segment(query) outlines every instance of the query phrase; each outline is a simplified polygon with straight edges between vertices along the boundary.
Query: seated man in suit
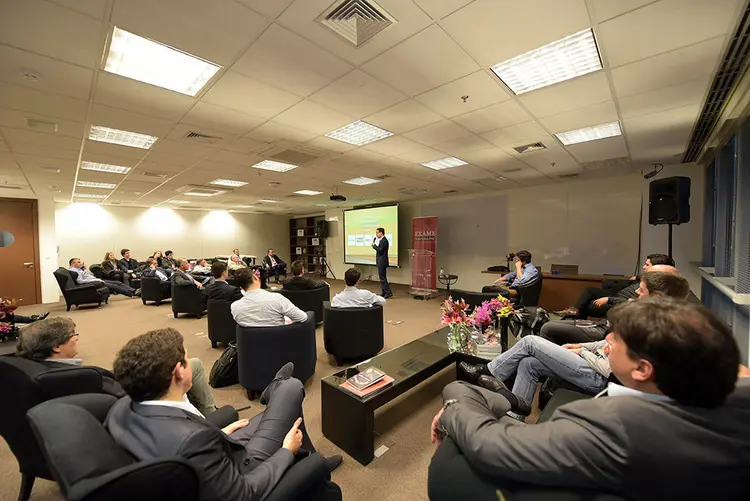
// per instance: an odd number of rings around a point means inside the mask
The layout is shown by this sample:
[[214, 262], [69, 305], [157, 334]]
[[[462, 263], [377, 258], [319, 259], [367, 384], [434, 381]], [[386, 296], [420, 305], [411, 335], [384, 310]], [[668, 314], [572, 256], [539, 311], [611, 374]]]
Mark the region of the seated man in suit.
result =
[[218, 300], [232, 302], [242, 299], [243, 295], [241, 289], [235, 286], [228, 284], [227, 279], [228, 277], [227, 264], [220, 261], [215, 261], [211, 266], [211, 270], [212, 274], [215, 279], [214, 283], [208, 285], [206, 289], [209, 300]]
[[129, 297], [136, 297], [140, 296], [140, 289], [135, 289], [120, 282], [111, 280], [102, 280], [95, 277], [91, 272], [83, 269], [84, 264], [80, 258], [71, 258], [69, 261], [69, 271], [76, 272], [76, 283], [80, 284], [91, 283], [99, 283], [108, 288], [110, 292], [122, 294]]
[[280, 275], [286, 276], [286, 263], [277, 256], [272, 248], [269, 248], [267, 254], [264, 258], [263, 262], [268, 271], [268, 276], [274, 275], [276, 283], [278, 284]]
[[521, 250], [515, 253], [514, 264], [515, 269], [502, 276], [491, 285], [483, 287], [482, 292], [498, 293], [506, 297], [513, 297], [517, 296], [516, 288], [527, 284], [537, 278], [540, 272], [531, 262], [532, 255], [526, 250]]
[[[574, 344], [557, 345], [539, 336], [526, 336], [507, 351], [485, 365], [472, 365], [465, 362], [460, 363], [462, 370], [471, 378], [475, 378], [480, 384], [491, 389], [503, 388], [502, 382], [516, 374], [512, 392], [529, 407], [536, 391], [536, 387], [542, 378], [551, 378], [560, 379], [576, 386], [589, 393], [595, 393], [606, 387], [611, 372], [608, 359], [610, 347], [607, 340]], [[639, 297], [662, 296], [684, 299], [689, 292], [689, 284], [685, 278], [677, 274], [652, 271], [644, 275], [639, 292]]]
[[346, 286], [344, 290], [333, 297], [331, 301], [331, 306], [338, 308], [346, 308], [369, 307], [377, 305], [385, 306], [387, 300], [383, 297], [375, 294], [369, 291], [357, 288], [360, 281], [360, 272], [354, 268], [350, 268], [345, 273], [345, 282]]
[[322, 288], [328, 285], [325, 281], [317, 281], [305, 276], [304, 262], [301, 260], [296, 260], [291, 265], [290, 270], [293, 275], [294, 276], [283, 281], [283, 289], [288, 290], [308, 290]]
[[[554, 313], [563, 316], [585, 319], [590, 316], [597, 317], [605, 317], [610, 308], [615, 305], [619, 301], [637, 298], [636, 291], [639, 285], [639, 281], [624, 288], [613, 297], [608, 297], [607, 292], [598, 287], [588, 287], [581, 293], [578, 299], [573, 306]], [[656, 253], [648, 255], [642, 267], [642, 272], [646, 273], [655, 265], [666, 265], [672, 267], [676, 266], [674, 261], [669, 255]]]
[[[276, 486], [284, 474], [295, 462], [298, 453], [315, 453], [315, 448], [301, 425], [304, 391], [301, 381], [291, 378], [293, 364], [283, 366], [261, 396], [261, 404], [267, 404], [265, 411], [251, 420], [243, 419], [221, 429], [205, 420], [203, 414], [186, 400], [185, 395], [192, 385], [191, 364], [184, 346], [183, 337], [175, 329], [167, 328], [146, 333], [130, 340], [118, 353], [114, 363], [114, 373], [129, 396], [116, 403], [108, 414], [105, 425], [115, 442], [138, 460], [145, 460], [176, 455], [183, 457], [195, 468], [200, 480], [199, 500], [251, 501], [264, 499]], [[325, 480], [328, 495], [323, 498], [341, 500], [341, 493], [337, 486]], [[330, 473], [341, 461], [341, 455], [324, 460]]]
[[[83, 359], [77, 358], [79, 335], [72, 319], [64, 317], [54, 317], [37, 323], [23, 330], [18, 340], [16, 356], [36, 361], [50, 368], [58, 368], [70, 365], [83, 366]], [[208, 414], [216, 410], [213, 393], [208, 381], [208, 376], [200, 359], [194, 357], [191, 362], [193, 385], [188, 394], [189, 399], [203, 414]], [[101, 373], [103, 380], [103, 392], [120, 398], [126, 394], [111, 371], [97, 367], [92, 367]]]
[[201, 295], [205, 303], [206, 300], [206, 292], [203, 285], [213, 280], [213, 277], [207, 277], [200, 282], [189, 273], [190, 265], [186, 258], [182, 257], [177, 260], [178, 266], [174, 271], [170, 278], [175, 285], [182, 286], [188, 286], [192, 285], [201, 290]]
[[139, 270], [139, 265], [137, 260], [131, 258], [131, 254], [129, 249], [123, 248], [121, 251], [122, 260], [121, 258], [118, 262], [119, 270], [130, 279], [136, 279], [140, 273]]
[[158, 267], [158, 261], [154, 258], [148, 258], [146, 262], [147, 264], [147, 269], [143, 271], [142, 276], [147, 277], [154, 277], [160, 279], [160, 287], [163, 295], [169, 296], [171, 293], [171, 283], [165, 269]]
[[[574, 320], [564, 320], [550, 321], [543, 325], [539, 333], [540, 336], [556, 344], [561, 345], [572, 343], [583, 343], [603, 340], [607, 332], [608, 323], [606, 319], [596, 321]], [[652, 291], [657, 290], [667, 296], [684, 298], [683, 282], [670, 283], [678, 288], [675, 290], [666, 290], [671, 284], [655, 283], [647, 278], [651, 272], [673, 273], [678, 275], [678, 270], [672, 266], [659, 264], [650, 266], [647, 272], [643, 274], [636, 290], [636, 298], [640, 296], [643, 290], [648, 289]], [[625, 297], [620, 296], [609, 298], [612, 306], [632, 300]], [[685, 294], [691, 294], [689, 288]]]
[[238, 271], [235, 278], [238, 284], [245, 292], [243, 299], [231, 303], [231, 311], [234, 319], [238, 325], [248, 327], [267, 327], [283, 325], [287, 323], [287, 318], [293, 323], [302, 323], [307, 321], [307, 314], [294, 305], [290, 300], [278, 293], [270, 292], [261, 288], [260, 277], [248, 268]]
[[[613, 330], [607, 337], [610, 347], [608, 357], [611, 370], [622, 385], [609, 383], [607, 398], [579, 400], [557, 408], [548, 422], [529, 426], [504, 417], [510, 403], [501, 395], [461, 382], [450, 383], [443, 391], [444, 405], [433, 420], [431, 432], [433, 442], [439, 443], [448, 436], [474, 470], [497, 488], [517, 482], [550, 488], [577, 489], [615, 494], [632, 500], [693, 499], [745, 499], [748, 491], [747, 473], [750, 469], [750, 455], [746, 447], [750, 440], [750, 378], [737, 379], [740, 354], [731, 330], [704, 307], [681, 300], [660, 297], [641, 299], [618, 306], [611, 311]], [[435, 478], [435, 491], [439, 492], [440, 479]], [[478, 482], [475, 474], [464, 482]]]

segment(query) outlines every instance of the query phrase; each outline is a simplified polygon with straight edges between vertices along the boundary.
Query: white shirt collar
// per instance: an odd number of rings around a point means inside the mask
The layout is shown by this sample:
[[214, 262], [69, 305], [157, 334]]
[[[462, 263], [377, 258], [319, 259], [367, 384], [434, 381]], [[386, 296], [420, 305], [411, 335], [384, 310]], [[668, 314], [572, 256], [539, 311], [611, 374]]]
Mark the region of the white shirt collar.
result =
[[145, 405], [150, 405], [154, 406], [158, 405], [171, 407], [181, 409], [185, 411], [193, 414], [200, 417], [205, 418], [205, 416], [192, 404], [188, 401], [187, 395], [183, 395], [183, 399], [182, 402], [159, 400], [155, 400], [143, 401], [139, 403]]
[[607, 392], [608, 396], [612, 397], [619, 396], [633, 396], [650, 400], [662, 402], [672, 402], [671, 398], [665, 395], [662, 395], [647, 393], [620, 385], [613, 382], [608, 382]]
[[51, 362], [56, 362], [77, 366], [81, 366], [83, 361], [81, 360], [83, 359], [75, 358], [49, 358], [45, 360]]

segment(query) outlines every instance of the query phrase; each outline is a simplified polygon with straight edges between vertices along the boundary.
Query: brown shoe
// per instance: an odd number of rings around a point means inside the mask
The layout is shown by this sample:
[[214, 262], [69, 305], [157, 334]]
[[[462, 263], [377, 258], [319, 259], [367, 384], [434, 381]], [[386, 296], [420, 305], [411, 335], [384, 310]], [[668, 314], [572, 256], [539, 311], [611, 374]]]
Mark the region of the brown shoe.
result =
[[578, 308], [570, 307], [563, 310], [553, 312], [556, 314], [563, 317], [568, 316], [572, 316], [577, 317], [579, 314]]

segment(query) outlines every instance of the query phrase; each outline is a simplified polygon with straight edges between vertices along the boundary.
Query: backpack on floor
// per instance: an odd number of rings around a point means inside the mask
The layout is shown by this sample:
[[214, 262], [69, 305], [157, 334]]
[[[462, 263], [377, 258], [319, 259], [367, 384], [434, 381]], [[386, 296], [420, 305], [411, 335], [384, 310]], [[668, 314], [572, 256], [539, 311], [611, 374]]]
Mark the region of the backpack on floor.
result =
[[538, 335], [543, 325], [550, 321], [549, 315], [543, 308], [535, 306], [529, 306], [520, 309], [510, 316], [509, 324], [510, 332], [518, 339], [530, 335]]
[[238, 372], [238, 355], [236, 342], [230, 342], [228, 346], [219, 358], [214, 364], [210, 372], [209, 383], [212, 388], [219, 388], [233, 385], [239, 383]]

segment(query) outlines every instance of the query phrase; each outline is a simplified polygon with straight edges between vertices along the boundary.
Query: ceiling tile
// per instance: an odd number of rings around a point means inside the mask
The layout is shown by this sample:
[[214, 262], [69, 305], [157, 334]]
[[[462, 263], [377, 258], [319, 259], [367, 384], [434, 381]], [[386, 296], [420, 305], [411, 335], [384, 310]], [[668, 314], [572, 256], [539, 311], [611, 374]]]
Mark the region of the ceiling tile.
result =
[[442, 120], [441, 116], [414, 100], [407, 100], [370, 116], [366, 117], [364, 121], [392, 132], [398, 134], [416, 129]]
[[356, 65], [362, 64], [418, 32], [428, 26], [432, 21], [428, 15], [414, 3], [401, 0], [378, 0], [378, 5], [389, 14], [398, 21], [376, 35], [359, 47], [355, 47], [333, 32], [315, 21], [331, 4], [331, 0], [306, 0], [294, 2], [277, 20], [279, 24], [318, 45], [328, 52]]
[[14, 150], [18, 146], [23, 144], [30, 145], [38, 145], [48, 148], [52, 148], [74, 152], [79, 152], [81, 145], [81, 138], [67, 137], [59, 135], [42, 133], [25, 130], [2, 127], [2, 134], [6, 143]]
[[198, 159], [206, 158], [218, 150], [218, 145], [205, 145], [197, 143], [191, 143], [185, 140], [164, 139], [160, 139], [152, 148], [154, 152], [164, 154], [177, 154]]
[[697, 80], [702, 79], [707, 83], [713, 75], [724, 45], [724, 37], [718, 37], [713, 39], [618, 67], [611, 70], [611, 77], [618, 97], [622, 97], [680, 84], [688, 80]]
[[107, 0], [51, 0], [56, 3], [68, 8], [97, 19], [103, 20], [106, 8]]
[[533, 116], [544, 117], [602, 102], [612, 99], [610, 88], [604, 70], [593, 73], [521, 95], [518, 99]]
[[274, 24], [242, 55], [232, 67], [234, 71], [300, 96], [306, 97], [327, 85], [351, 70], [351, 65], [295, 34], [279, 26]]
[[442, 172], [449, 175], [471, 180], [480, 180], [493, 177], [493, 173], [476, 166], [470, 165], [463, 165], [465, 166], [460, 166], [443, 170]]
[[161, 137], [165, 137], [174, 126], [175, 122], [129, 111], [117, 108], [110, 107], [99, 104], [93, 104], [91, 110], [90, 121], [92, 125], [99, 125], [118, 129]]
[[648, 114], [660, 111], [701, 103], [707, 90], [707, 82], [703, 79], [687, 82], [683, 84], [659, 89], [644, 93], [629, 96], [619, 99], [621, 113], [624, 118]]
[[463, 159], [463, 155], [476, 151], [492, 148], [492, 144], [480, 137], [475, 135], [470, 136], [447, 142], [434, 145], [434, 147], [450, 156], [454, 156]]
[[243, 4], [269, 19], [274, 19], [286, 9], [294, 0], [238, 0]]
[[196, 164], [198, 160], [197, 158], [181, 155], [177, 155], [173, 153], [163, 153], [156, 151], [151, 151], [146, 158], [148, 162], [151, 162], [169, 165], [184, 168], [190, 167]]
[[439, 20], [452, 13], [474, 0], [414, 0], [417, 4], [435, 20]]
[[101, 22], [63, 7], [41, 0], [25, 0], [21, 2], [0, 2], [0, 42], [89, 68], [93, 68], [98, 65], [101, 54]]
[[31, 112], [40, 115], [64, 119], [83, 123], [86, 119], [87, 102], [85, 101], [61, 96], [0, 82], [0, 107]]
[[612, 122], [618, 120], [617, 110], [613, 101], [607, 101], [554, 115], [552, 115], [541, 119], [538, 121], [552, 133], [556, 133], [579, 129], [585, 127]]
[[617, 158], [628, 157], [628, 151], [623, 136], [613, 137], [571, 145], [566, 147], [569, 153], [573, 155], [578, 162], [582, 163]]
[[202, 101], [222, 106], [241, 112], [264, 118], [271, 118], [300, 101], [299, 97], [290, 93], [236, 73], [229, 71], [221, 77], [211, 89], [207, 92]]
[[557, 0], [546, 0], [503, 2], [488, 0], [476, 1], [444, 19], [441, 24], [448, 34], [476, 60], [483, 66], [487, 67], [517, 56], [590, 27], [590, 21], [584, 0], [570, 0], [562, 2]]
[[433, 25], [363, 65], [363, 70], [411, 96], [422, 93], [479, 70], [477, 64], [437, 25]]
[[279, 123], [273, 121], [269, 121], [247, 134], [247, 137], [261, 141], [268, 142], [272, 142], [284, 139], [299, 142], [306, 142], [315, 138], [318, 134], [302, 130]]
[[612, 18], [634, 10], [654, 2], [658, 0], [587, 0], [588, 7], [592, 17], [595, 21], [600, 23]]
[[458, 116], [453, 118], [453, 120], [474, 133], [480, 133], [525, 122], [530, 121], [533, 119], [514, 99], [501, 103]]
[[[447, 117], [452, 117], [483, 108], [499, 102], [510, 100], [511, 96], [505, 91], [497, 79], [493, 78], [484, 69], [416, 97], [423, 104]], [[463, 96], [468, 96], [466, 102], [463, 101]]]
[[223, 66], [231, 64], [235, 59], [268, 25], [268, 20], [256, 13], [231, 0], [214, 0], [210, 2], [199, 0], [161, 0], [157, 2], [146, 0], [129, 0], [125, 2], [115, 2], [111, 22], [116, 26], [141, 36], [146, 37]]
[[56, 135], [77, 138], [82, 138], [84, 131], [84, 125], [81, 123], [68, 121], [27, 112], [23, 112], [18, 110], [11, 110], [0, 108], [0, 126], [7, 127], [35, 132], [43, 132], [27, 126], [27, 119], [30, 119], [57, 124], [57, 131], [49, 133]]
[[312, 102], [308, 100], [299, 103], [277, 116], [274, 120], [275, 122], [315, 133], [317, 135], [322, 135], [336, 129], [353, 121], [351, 117], [331, 109]]
[[543, 173], [560, 173], [579, 172], [581, 168], [576, 159], [557, 143], [552, 143], [548, 145], [547, 149], [522, 155], [518, 157], [521, 161]]
[[[709, 2], [676, 0], [662, 0], [598, 25], [597, 37], [602, 46], [609, 66], [613, 68], [631, 62], [719, 36], [733, 29], [737, 19], [738, 7], [745, 2], [738, 0], [713, 0]], [[632, 36], [635, 32], [639, 36]]]
[[[206, 148], [215, 149], [227, 149], [239, 139], [239, 136], [226, 133], [206, 127], [197, 127], [193, 125], [185, 123], [178, 123], [165, 138], [176, 141], [190, 149], [194, 149], [194, 147], [198, 147], [204, 151]], [[212, 137], [211, 142], [194, 138], [187, 138], [192, 133], [197, 133]], [[160, 140], [157, 145], [162, 142]]]
[[679, 162], [700, 109], [700, 104], [683, 107], [640, 116], [627, 118], [623, 120], [632, 160], [636, 162]]
[[255, 163], [253, 161], [256, 157], [249, 154], [244, 154], [226, 150], [217, 150], [207, 158], [212, 161], [248, 167]]
[[410, 162], [419, 164], [443, 158], [445, 157], [445, 153], [432, 148], [422, 147], [422, 148], [397, 155], [397, 158]]
[[385, 139], [377, 141], [368, 144], [363, 148], [390, 156], [398, 155], [409, 151], [413, 151], [422, 148], [422, 145], [401, 136], [392, 136]]
[[244, 137], [245, 138], [240, 138], [230, 144], [225, 144], [220, 148], [244, 154], [249, 154], [264, 148], [269, 144], [264, 141], [260, 141], [252, 138]]
[[176, 120], [183, 116], [190, 108], [193, 102], [191, 97], [113, 74], [102, 72], [99, 75], [94, 101], [101, 104], [167, 119]]
[[96, 154], [110, 156], [122, 159], [128, 159], [127, 164], [119, 164], [116, 162], [106, 162], [118, 165], [129, 165], [143, 158], [150, 150], [148, 150], [109, 143], [89, 140], [86, 140], [84, 147], [84, 157], [88, 158], [89, 155]]
[[329, 151], [342, 153], [357, 148], [356, 146], [340, 141], [328, 138], [329, 137], [321, 136], [307, 142], [307, 144], [320, 149]]
[[195, 104], [183, 119], [184, 122], [195, 125], [209, 127], [222, 131], [234, 134], [243, 135], [263, 123], [264, 119], [244, 113], [220, 106], [213, 105], [207, 102], [202, 101]]
[[403, 135], [427, 146], [432, 146], [441, 143], [447, 142], [464, 137], [470, 136], [471, 133], [450, 120], [445, 120], [407, 133]]
[[314, 102], [349, 115], [359, 118], [369, 115], [393, 105], [406, 99], [405, 95], [359, 70], [354, 70], [312, 95], [309, 99]]
[[551, 141], [551, 137], [547, 133], [537, 122], [532, 121], [503, 128], [480, 134], [483, 138], [497, 146], [503, 147], [508, 146], [517, 146], [532, 142], [541, 141]]

